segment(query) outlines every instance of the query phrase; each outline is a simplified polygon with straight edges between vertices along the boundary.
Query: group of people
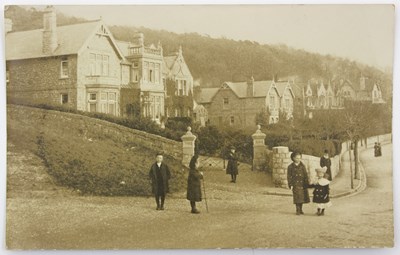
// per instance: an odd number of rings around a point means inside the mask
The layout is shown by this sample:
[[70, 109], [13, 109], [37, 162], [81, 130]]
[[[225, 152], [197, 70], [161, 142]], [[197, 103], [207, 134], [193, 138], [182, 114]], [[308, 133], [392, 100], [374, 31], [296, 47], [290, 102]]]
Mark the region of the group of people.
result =
[[331, 206], [332, 204], [329, 197], [330, 189], [329, 184], [332, 179], [331, 170], [331, 161], [329, 155], [328, 150], [324, 150], [324, 156], [320, 160], [320, 167], [315, 169], [317, 178], [319, 178], [310, 185], [307, 171], [305, 165], [301, 161], [301, 153], [297, 152], [293, 152], [291, 155], [292, 163], [288, 166], [287, 173], [288, 187], [292, 190], [293, 196], [293, 202], [296, 207], [296, 215], [300, 215], [304, 214], [302, 207], [306, 203], [310, 203], [309, 188], [314, 188], [313, 195], [313, 201], [317, 207], [316, 215], [321, 216], [325, 215], [325, 209]]
[[[292, 163], [288, 166], [287, 173], [288, 187], [293, 191], [293, 202], [296, 206], [296, 215], [300, 215], [304, 214], [302, 207], [304, 203], [309, 203], [310, 199], [308, 191], [309, 188], [314, 188], [313, 195], [313, 201], [317, 206], [317, 215], [320, 216], [324, 215], [325, 209], [331, 206], [329, 195], [329, 184], [332, 179], [331, 170], [331, 160], [329, 156], [328, 150], [325, 150], [323, 156], [320, 160], [320, 168], [315, 169], [318, 179], [310, 184], [307, 171], [305, 166], [301, 161], [302, 154], [294, 151], [291, 155]], [[171, 176], [169, 168], [163, 161], [163, 156], [161, 152], [156, 155], [156, 162], [151, 166], [149, 174], [152, 186], [152, 191], [155, 197], [156, 203], [156, 210], [164, 210], [165, 197], [169, 190], [168, 182]], [[190, 201], [191, 213], [196, 214], [200, 213], [196, 206], [196, 202], [202, 201], [201, 181], [203, 178], [203, 173], [199, 169], [200, 164], [198, 155], [194, 155], [191, 159], [189, 165], [189, 171], [187, 183], [187, 194], [186, 198]], [[235, 152], [235, 148], [232, 147], [228, 157], [228, 162], [226, 170], [226, 174], [230, 174], [232, 183], [236, 183], [238, 172], [238, 161]]]
[[382, 156], [382, 153], [381, 144], [377, 142], [375, 142], [374, 149], [374, 156], [377, 157]]
[[[151, 166], [149, 174], [150, 180], [151, 180], [152, 192], [154, 194], [156, 202], [156, 210], [165, 210], [164, 206], [166, 194], [169, 192], [169, 180], [171, 175], [169, 168], [167, 164], [163, 163], [163, 153], [157, 153], [156, 158], [156, 162]], [[203, 173], [199, 169], [200, 164], [198, 158], [197, 154], [191, 158], [189, 165], [189, 171], [187, 183], [187, 198], [190, 202], [191, 209], [191, 213], [197, 214], [201, 212], [196, 208], [196, 202], [202, 201], [201, 181], [203, 178]], [[231, 146], [230, 152], [228, 156], [228, 162], [226, 170], [226, 173], [231, 176], [231, 182], [236, 183], [238, 172], [238, 161], [235, 152], [235, 148]]]

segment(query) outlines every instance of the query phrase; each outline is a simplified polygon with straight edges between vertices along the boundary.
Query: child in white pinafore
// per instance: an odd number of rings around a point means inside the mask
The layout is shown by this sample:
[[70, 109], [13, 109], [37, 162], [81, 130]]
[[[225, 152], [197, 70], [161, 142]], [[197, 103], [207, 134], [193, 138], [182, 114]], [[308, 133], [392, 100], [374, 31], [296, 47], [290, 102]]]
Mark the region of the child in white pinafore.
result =
[[318, 179], [315, 183], [310, 185], [311, 188], [314, 188], [313, 195], [313, 201], [317, 206], [317, 213], [315, 213], [319, 216], [323, 216], [326, 208], [330, 207], [332, 204], [329, 197], [329, 190], [330, 190], [329, 186], [330, 182], [329, 180], [329, 176], [326, 172], [328, 168], [324, 167], [323, 168], [319, 168], [315, 169]]

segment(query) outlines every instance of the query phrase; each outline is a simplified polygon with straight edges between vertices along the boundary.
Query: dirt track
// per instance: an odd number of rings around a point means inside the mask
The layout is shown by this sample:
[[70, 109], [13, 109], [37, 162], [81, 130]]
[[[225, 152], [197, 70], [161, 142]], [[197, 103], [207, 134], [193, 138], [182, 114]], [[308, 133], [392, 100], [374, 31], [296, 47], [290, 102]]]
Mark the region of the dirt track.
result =
[[[214, 171], [206, 173], [210, 213], [206, 213], [204, 203], [200, 205], [202, 213], [198, 215], [190, 215], [188, 202], [184, 198], [184, 194], [176, 194], [166, 199], [166, 211], [155, 211], [153, 198], [113, 197], [84, 197], [54, 185], [47, 176], [43, 167], [35, 156], [26, 152], [13, 152], [12, 146], [8, 155], [9, 169], [7, 203], [7, 246], [12, 249], [95, 249], [171, 248], [194, 248], [277, 247], [376, 247], [393, 246], [393, 222], [391, 170], [391, 144], [383, 147], [384, 155], [380, 158], [373, 158], [370, 150], [362, 152], [361, 157], [367, 173], [368, 187], [363, 193], [354, 196], [335, 199], [324, 217], [314, 216], [315, 207], [311, 204], [305, 206], [306, 216], [295, 216], [291, 197], [268, 196], [263, 194], [265, 184], [269, 181], [262, 173], [242, 172], [239, 176], [237, 184], [231, 184], [223, 171]], [[29, 174], [30, 178], [20, 178]]]

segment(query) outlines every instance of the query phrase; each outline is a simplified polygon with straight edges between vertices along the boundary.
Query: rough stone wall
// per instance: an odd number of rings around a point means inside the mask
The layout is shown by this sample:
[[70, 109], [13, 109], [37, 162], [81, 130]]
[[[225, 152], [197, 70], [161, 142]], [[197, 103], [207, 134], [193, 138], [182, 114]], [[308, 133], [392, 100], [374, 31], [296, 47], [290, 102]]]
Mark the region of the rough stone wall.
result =
[[68, 94], [68, 106], [76, 108], [77, 102], [77, 59], [76, 55], [66, 56], [68, 61], [68, 78], [61, 78], [61, 62], [63, 58], [62, 56], [43, 58], [7, 61], [6, 64], [10, 74], [10, 81], [7, 85], [7, 99], [11, 102], [17, 100], [22, 100], [28, 102], [36, 103], [61, 104], [61, 94], [66, 93]]
[[[288, 166], [292, 163], [290, 156], [292, 152], [289, 151], [288, 147], [281, 146], [273, 148], [273, 165], [272, 178], [275, 186], [284, 188], [288, 188], [287, 177], [287, 170]], [[316, 174], [315, 169], [320, 167], [320, 158], [315, 156], [307, 155], [302, 155], [302, 163], [306, 166], [307, 171], [310, 183], [311, 182], [316, 179]], [[340, 155], [331, 158], [332, 165], [331, 168], [332, 178], [334, 179], [339, 172], [340, 168]]]
[[36, 126], [39, 130], [43, 124], [43, 126], [50, 126], [57, 129], [61, 135], [63, 130], [68, 130], [68, 133], [75, 132], [79, 135], [83, 135], [90, 139], [95, 139], [105, 137], [112, 138], [115, 142], [141, 144], [140, 145], [153, 150], [159, 150], [170, 156], [174, 157], [175, 159], [182, 160], [182, 142], [173, 141], [160, 136], [129, 128], [105, 121], [80, 115], [42, 109], [13, 105], [7, 105], [7, 118], [17, 118], [24, 121], [26, 125], [31, 125]]

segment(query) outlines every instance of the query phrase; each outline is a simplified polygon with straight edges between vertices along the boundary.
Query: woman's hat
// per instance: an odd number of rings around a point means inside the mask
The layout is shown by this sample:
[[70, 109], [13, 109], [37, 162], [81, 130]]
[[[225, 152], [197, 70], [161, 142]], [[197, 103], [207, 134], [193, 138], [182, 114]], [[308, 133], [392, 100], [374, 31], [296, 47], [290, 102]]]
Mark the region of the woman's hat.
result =
[[326, 173], [327, 169], [326, 165], [325, 167], [320, 168], [316, 168], [315, 171], [318, 173]]

